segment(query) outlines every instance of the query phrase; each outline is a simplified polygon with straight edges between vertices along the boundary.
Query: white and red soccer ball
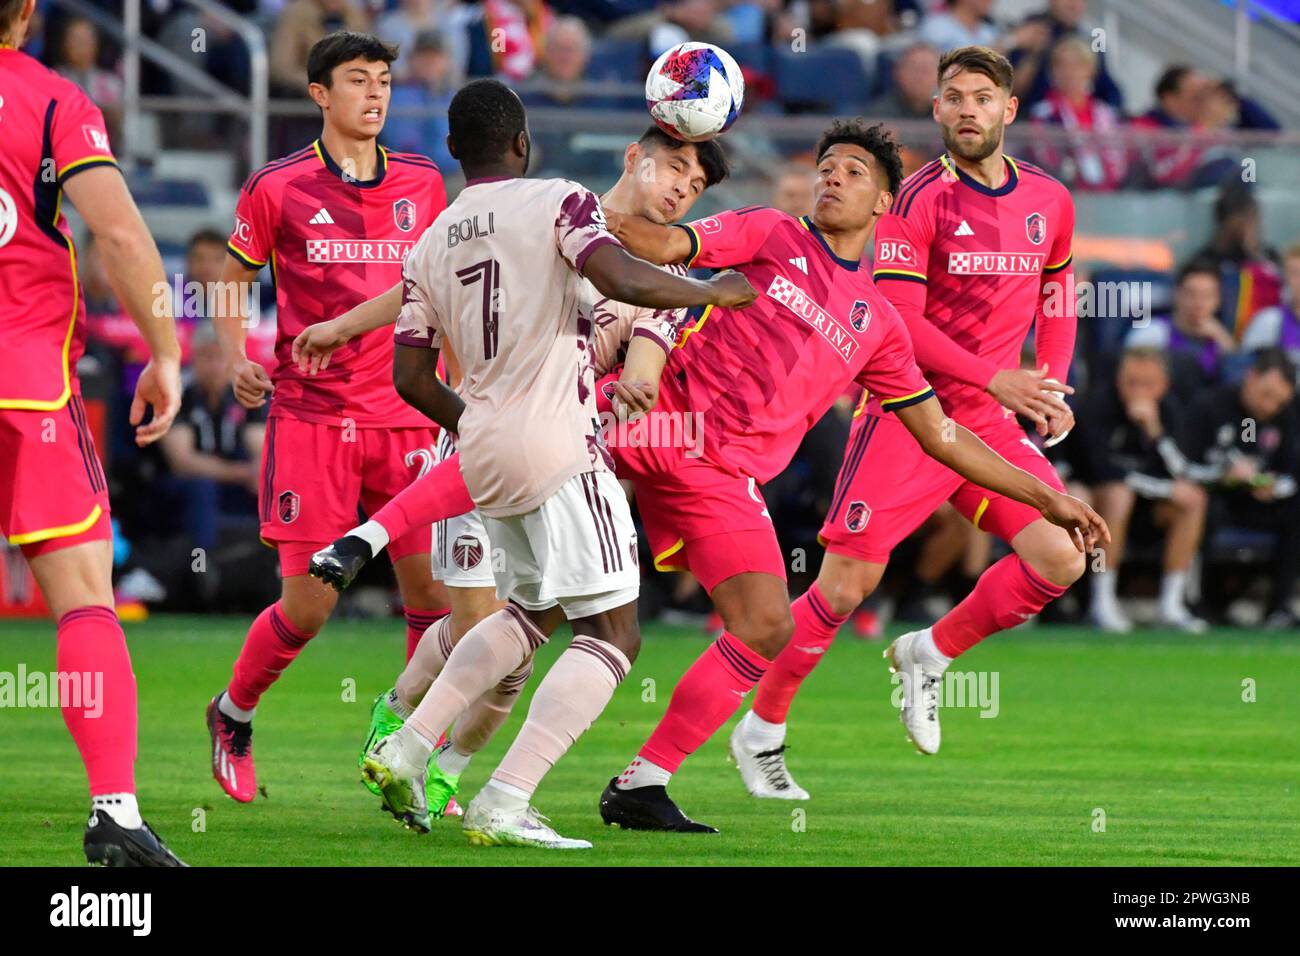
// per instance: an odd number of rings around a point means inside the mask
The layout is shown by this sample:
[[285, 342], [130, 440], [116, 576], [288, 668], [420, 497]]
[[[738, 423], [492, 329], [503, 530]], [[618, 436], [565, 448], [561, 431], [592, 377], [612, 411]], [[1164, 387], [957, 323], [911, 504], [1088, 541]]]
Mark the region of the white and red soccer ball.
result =
[[740, 67], [726, 51], [716, 46], [700, 42], [685, 42], [670, 48], [657, 59], [647, 75], [645, 93], [648, 109], [655, 123], [668, 134], [689, 142], [703, 142], [715, 137], [730, 127], [740, 115], [744, 98], [744, 80]]

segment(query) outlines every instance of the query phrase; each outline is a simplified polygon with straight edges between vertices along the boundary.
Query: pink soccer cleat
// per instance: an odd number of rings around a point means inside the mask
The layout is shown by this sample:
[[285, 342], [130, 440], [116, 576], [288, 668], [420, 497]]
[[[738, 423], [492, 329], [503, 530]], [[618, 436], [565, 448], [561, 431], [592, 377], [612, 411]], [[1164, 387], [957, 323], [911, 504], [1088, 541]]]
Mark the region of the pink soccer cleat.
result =
[[257, 791], [256, 777], [251, 747], [252, 723], [240, 723], [219, 711], [218, 704], [221, 693], [211, 700], [207, 709], [207, 723], [212, 742], [212, 771], [214, 778], [229, 796], [238, 802], [247, 803], [254, 801]]

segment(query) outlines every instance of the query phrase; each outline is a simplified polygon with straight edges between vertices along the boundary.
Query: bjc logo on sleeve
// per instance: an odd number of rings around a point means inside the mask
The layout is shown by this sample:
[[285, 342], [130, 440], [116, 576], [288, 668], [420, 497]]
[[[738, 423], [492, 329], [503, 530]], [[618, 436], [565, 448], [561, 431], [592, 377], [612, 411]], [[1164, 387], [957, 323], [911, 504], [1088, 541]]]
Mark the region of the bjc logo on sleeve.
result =
[[878, 261], [883, 262], [895, 262], [912, 264], [916, 261], [910, 244], [904, 241], [892, 240], [882, 240], [879, 244]]
[[708, 217], [698, 221], [695, 225], [699, 232], [707, 235], [716, 233], [720, 231], [722, 227], [722, 223], [718, 217]]
[[235, 219], [234, 232], [235, 238], [242, 242], [247, 243], [251, 237], [251, 230], [248, 223], [242, 217], [236, 216]]
[[91, 148], [97, 151], [106, 152], [110, 151], [108, 136], [104, 130], [88, 125], [83, 125], [83, 133], [88, 144]]

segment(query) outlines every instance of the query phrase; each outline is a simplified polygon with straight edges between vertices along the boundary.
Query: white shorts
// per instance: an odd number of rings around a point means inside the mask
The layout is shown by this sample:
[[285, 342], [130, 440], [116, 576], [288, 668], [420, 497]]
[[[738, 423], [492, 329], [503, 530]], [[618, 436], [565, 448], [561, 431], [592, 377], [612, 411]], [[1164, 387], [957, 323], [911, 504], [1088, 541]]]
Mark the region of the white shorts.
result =
[[534, 511], [504, 518], [484, 517], [483, 521], [493, 546], [498, 599], [510, 599], [528, 609], [540, 611], [559, 603], [570, 620], [590, 616], [630, 603], [638, 598], [640, 577], [637, 554], [637, 538], [625, 495], [614, 475], [608, 472], [589, 472], [572, 477]]
[[[432, 529], [432, 577], [451, 587], [466, 588], [495, 588], [491, 545], [480, 512], [475, 509], [468, 513], [434, 523]], [[456, 452], [455, 440], [444, 428], [440, 432], [435, 457], [440, 464]]]

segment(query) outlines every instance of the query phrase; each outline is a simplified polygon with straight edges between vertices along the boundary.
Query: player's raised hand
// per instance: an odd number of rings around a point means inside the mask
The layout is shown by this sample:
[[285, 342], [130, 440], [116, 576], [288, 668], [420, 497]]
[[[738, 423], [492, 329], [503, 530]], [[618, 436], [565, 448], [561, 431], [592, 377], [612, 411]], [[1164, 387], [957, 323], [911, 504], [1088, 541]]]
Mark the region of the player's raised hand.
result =
[[742, 274], [733, 270], [727, 270], [719, 273], [709, 280], [715, 294], [714, 304], [721, 307], [742, 309], [753, 303], [758, 293]]
[[1051, 501], [1041, 512], [1048, 521], [1071, 532], [1071, 537], [1077, 549], [1086, 554], [1090, 552], [1100, 543], [1110, 543], [1111, 537], [1108, 527], [1103, 519], [1083, 501], [1063, 493], [1055, 493]]
[[[153, 358], [149, 361], [138, 380], [129, 413], [129, 423], [136, 428], [136, 443], [140, 448], [157, 441], [167, 432], [180, 408], [181, 400], [180, 367], [177, 360]], [[142, 424], [146, 406], [153, 407], [153, 418], [146, 424]]]
[[292, 344], [292, 357], [301, 372], [312, 375], [328, 367], [332, 354], [340, 347], [350, 341], [350, 336], [345, 333], [339, 319], [334, 319], [309, 326], [299, 333]]
[[250, 360], [244, 359], [235, 363], [232, 368], [231, 381], [237, 401], [245, 407], [250, 409], [262, 407], [266, 402], [266, 396], [273, 392], [274, 387], [268, 374], [261, 365]]
[[1002, 405], [1034, 422], [1040, 435], [1047, 435], [1050, 431], [1049, 419], [1055, 417], [1059, 418], [1070, 411], [1062, 396], [1073, 393], [1074, 388], [1047, 377], [1047, 366], [1037, 370], [1017, 369], [1004, 369], [997, 372], [987, 386], [986, 391]]

